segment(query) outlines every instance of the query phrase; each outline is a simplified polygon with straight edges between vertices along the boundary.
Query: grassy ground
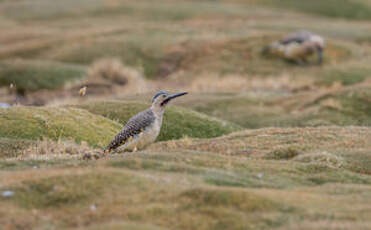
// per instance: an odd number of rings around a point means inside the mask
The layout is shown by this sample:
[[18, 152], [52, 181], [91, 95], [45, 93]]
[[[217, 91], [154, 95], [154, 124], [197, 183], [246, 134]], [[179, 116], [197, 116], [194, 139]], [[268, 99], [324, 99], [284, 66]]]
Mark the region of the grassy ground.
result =
[[2, 191], [14, 191], [14, 196], [0, 199], [0, 222], [9, 229], [21, 228], [25, 226], [41, 229], [54, 226], [58, 229], [115, 229], [121, 226], [133, 226], [127, 229], [136, 229], [141, 227], [149, 229], [220, 229], [293, 228], [298, 225], [306, 229], [326, 229], [330, 226], [338, 226], [333, 229], [344, 229], [351, 225], [361, 229], [367, 229], [370, 212], [368, 208], [371, 181], [369, 163], [370, 158], [368, 137], [371, 133], [369, 128], [323, 128], [281, 129], [277, 128], [238, 132], [221, 138], [206, 140], [196, 140], [188, 139], [160, 143], [143, 152], [133, 154], [110, 156], [97, 161], [86, 161], [76, 158], [60, 155], [31, 160], [26, 158], [2, 160], [0, 164]]
[[[0, 0], [0, 31], [7, 31], [0, 34], [0, 103], [20, 103], [46, 106], [13, 106], [7, 109], [0, 108], [0, 230], [31, 229], [45, 230], [56, 229], [86, 230], [145, 229], [163, 230], [178, 229], [295, 229], [316, 230], [371, 229], [371, 144], [371, 49], [370, 2], [366, 0], [306, 0], [258, 1], [225, 0], [215, 1], [163, 0], [154, 2], [149, 0], [67, 0], [63, 1], [39, 0]], [[188, 95], [178, 99], [166, 111], [161, 133], [155, 144], [140, 152], [108, 155], [98, 159], [93, 159], [132, 115], [148, 107], [154, 92], [159, 90], [188, 91]], [[277, 58], [261, 56], [261, 49], [271, 42], [299, 29], [311, 30], [324, 36], [327, 45], [323, 65], [308, 64], [301, 67]], [[118, 76], [126, 76], [127, 84], [122, 86], [98, 77], [94, 83], [88, 74], [101, 59], [123, 62], [116, 70]], [[78, 97], [79, 89], [87, 85], [85, 97]], [[89, 161], [85, 154], [93, 154]]]

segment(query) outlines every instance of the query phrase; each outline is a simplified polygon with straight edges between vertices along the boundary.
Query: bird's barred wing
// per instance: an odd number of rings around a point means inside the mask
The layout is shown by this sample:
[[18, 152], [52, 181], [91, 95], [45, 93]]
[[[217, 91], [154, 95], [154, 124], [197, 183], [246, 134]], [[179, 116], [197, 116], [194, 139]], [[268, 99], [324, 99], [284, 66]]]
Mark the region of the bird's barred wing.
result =
[[302, 43], [310, 38], [311, 35], [312, 37], [312, 33], [308, 31], [301, 31], [289, 35], [280, 41], [280, 43], [285, 45], [293, 42], [300, 43]]
[[139, 113], [130, 119], [125, 126], [115, 137], [107, 147], [106, 147], [105, 151], [110, 151], [119, 147], [119, 146], [124, 145], [128, 141], [135, 136], [139, 134], [149, 126], [155, 121], [155, 116], [153, 112], [149, 109]]

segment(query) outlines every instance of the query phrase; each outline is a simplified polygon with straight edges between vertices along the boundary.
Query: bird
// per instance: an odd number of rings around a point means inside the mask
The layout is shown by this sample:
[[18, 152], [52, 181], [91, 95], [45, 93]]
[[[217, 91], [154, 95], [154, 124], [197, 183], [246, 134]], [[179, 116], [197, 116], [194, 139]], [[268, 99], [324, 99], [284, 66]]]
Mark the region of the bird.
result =
[[183, 92], [174, 94], [170, 94], [166, 91], [158, 91], [154, 96], [152, 100], [152, 104], [150, 108], [141, 112], [130, 118], [122, 130], [118, 133], [104, 150], [104, 153], [108, 153], [114, 150], [119, 150], [136, 152], [138, 150], [143, 149], [155, 141], [160, 132], [161, 127], [164, 113], [166, 107], [170, 101], [178, 97], [188, 94], [187, 92]]
[[270, 54], [284, 58], [288, 60], [293, 61], [300, 65], [307, 63], [307, 58], [315, 53], [317, 54], [317, 63], [322, 65], [323, 59], [323, 52], [326, 46], [324, 38], [317, 34], [313, 33], [309, 31], [303, 30], [290, 34], [281, 40], [274, 42], [267, 46], [263, 48], [262, 53], [265, 54]]

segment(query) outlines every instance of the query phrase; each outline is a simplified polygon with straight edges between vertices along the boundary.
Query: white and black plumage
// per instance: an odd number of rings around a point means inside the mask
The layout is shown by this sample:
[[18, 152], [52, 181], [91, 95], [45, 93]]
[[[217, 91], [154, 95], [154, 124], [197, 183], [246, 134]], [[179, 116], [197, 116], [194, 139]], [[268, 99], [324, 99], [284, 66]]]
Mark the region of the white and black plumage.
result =
[[163, 115], [165, 108], [171, 100], [177, 97], [187, 94], [186, 92], [170, 95], [165, 91], [161, 91], [156, 93], [152, 101], [152, 106], [148, 109], [137, 114], [130, 119], [129, 120], [124, 127], [114, 138], [106, 148], [104, 152], [109, 152], [116, 149], [131, 151], [135, 151], [144, 148], [155, 141], [160, 131], [162, 123]]
[[316, 53], [318, 56], [318, 62], [320, 65], [323, 61], [323, 52], [325, 48], [325, 40], [320, 36], [311, 32], [307, 31], [300, 31], [291, 34], [279, 41], [274, 42], [263, 49], [263, 54], [271, 54], [279, 56], [284, 58], [288, 60], [294, 61], [299, 64], [304, 64], [307, 60], [308, 57]]

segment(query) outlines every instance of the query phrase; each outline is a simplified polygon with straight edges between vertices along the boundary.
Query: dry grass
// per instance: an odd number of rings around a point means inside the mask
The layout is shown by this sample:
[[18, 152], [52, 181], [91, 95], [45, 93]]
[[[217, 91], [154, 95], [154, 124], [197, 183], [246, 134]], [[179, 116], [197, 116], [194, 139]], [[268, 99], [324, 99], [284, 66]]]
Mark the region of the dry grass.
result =
[[117, 92], [121, 95], [142, 93], [147, 91], [147, 84], [141, 73], [133, 68], [132, 67], [124, 66], [118, 58], [104, 58], [96, 60], [89, 68], [87, 75], [83, 85], [88, 86], [90, 94], [101, 94], [103, 90], [99, 88], [105, 89], [106, 93], [112, 94], [113, 92]]
[[125, 70], [122, 68], [124, 68], [120, 61], [117, 59], [110, 59], [106, 58], [106, 59], [97, 60], [97, 61], [93, 63], [91, 67], [89, 68], [87, 77], [89, 82], [99, 83], [104, 82], [109, 82], [114, 84], [123, 85], [127, 84], [128, 80], [128, 78], [135, 78], [135, 76], [133, 76], [125, 74]]
[[101, 152], [101, 150], [95, 150], [89, 146], [87, 142], [82, 142], [81, 144], [77, 144], [72, 141], [62, 141], [60, 140], [56, 141], [45, 139], [35, 143], [29, 147], [24, 150], [20, 155], [15, 158], [18, 160], [25, 160], [29, 159], [36, 160], [45, 160], [58, 158], [69, 157], [75, 158], [79, 157], [82, 158], [86, 154], [93, 154], [97, 152]]

